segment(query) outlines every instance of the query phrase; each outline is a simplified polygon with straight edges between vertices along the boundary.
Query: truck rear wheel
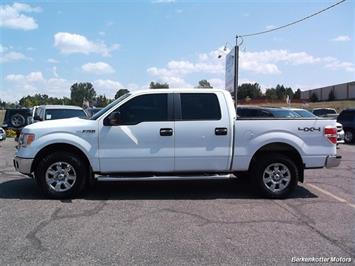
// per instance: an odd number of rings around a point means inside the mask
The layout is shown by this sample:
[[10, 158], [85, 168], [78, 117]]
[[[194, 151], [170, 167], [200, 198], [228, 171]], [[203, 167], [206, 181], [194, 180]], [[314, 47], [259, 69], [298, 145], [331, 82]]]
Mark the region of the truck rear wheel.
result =
[[88, 174], [87, 166], [79, 156], [66, 152], [55, 152], [45, 156], [36, 167], [35, 176], [37, 182], [43, 192], [50, 197], [55, 199], [72, 198], [78, 195], [84, 189]]
[[253, 173], [254, 180], [258, 188], [263, 195], [270, 198], [283, 198], [287, 197], [291, 193], [292, 193], [297, 185], [299, 177], [299, 171], [296, 164], [287, 156], [277, 153], [268, 153], [267, 155], [257, 159], [255, 165]]

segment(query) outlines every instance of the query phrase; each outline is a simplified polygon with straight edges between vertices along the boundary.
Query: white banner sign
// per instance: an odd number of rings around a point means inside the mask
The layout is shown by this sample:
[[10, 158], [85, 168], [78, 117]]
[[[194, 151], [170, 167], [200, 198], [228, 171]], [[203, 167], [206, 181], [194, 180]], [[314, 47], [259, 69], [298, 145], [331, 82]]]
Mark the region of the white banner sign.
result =
[[234, 48], [227, 54], [226, 59], [225, 78], [225, 89], [231, 92], [232, 94], [234, 91], [234, 79], [235, 69], [234, 71], [235, 63], [235, 48]]

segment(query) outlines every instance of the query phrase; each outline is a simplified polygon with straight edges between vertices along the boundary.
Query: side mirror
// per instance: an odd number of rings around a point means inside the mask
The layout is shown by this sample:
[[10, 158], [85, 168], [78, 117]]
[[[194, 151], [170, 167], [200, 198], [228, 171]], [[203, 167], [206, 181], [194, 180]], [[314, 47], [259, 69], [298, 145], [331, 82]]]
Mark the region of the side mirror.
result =
[[110, 115], [105, 118], [103, 122], [104, 126], [118, 126], [120, 121], [120, 112], [118, 111], [114, 111], [116, 112], [112, 112]]

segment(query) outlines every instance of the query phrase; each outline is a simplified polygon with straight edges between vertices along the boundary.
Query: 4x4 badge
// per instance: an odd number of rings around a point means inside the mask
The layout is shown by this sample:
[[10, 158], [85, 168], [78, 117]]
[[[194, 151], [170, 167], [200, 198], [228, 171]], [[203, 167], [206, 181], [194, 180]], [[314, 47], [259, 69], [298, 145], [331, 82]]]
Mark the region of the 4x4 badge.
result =
[[312, 127], [308, 127], [302, 128], [298, 127], [299, 132], [300, 131], [309, 132], [319, 131], [320, 133], [321, 129], [320, 127], [316, 128]]

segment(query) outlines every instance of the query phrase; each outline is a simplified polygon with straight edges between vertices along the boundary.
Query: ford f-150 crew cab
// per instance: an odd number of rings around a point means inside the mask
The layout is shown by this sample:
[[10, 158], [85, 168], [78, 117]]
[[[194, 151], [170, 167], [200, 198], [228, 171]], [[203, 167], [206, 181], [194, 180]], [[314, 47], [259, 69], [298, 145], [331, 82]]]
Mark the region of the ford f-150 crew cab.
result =
[[83, 190], [86, 185], [93, 184], [97, 181], [135, 180], [219, 178], [230, 178], [247, 173], [254, 183], [265, 196], [276, 198], [285, 197], [294, 190], [298, 182], [303, 182], [304, 169], [311, 168], [334, 167], [339, 165], [341, 157], [336, 155], [337, 130], [334, 120], [319, 118], [265, 118], [245, 119], [237, 117], [233, 101], [228, 91], [213, 89], [158, 89], [138, 91], [123, 95], [89, 119], [73, 118], [31, 124], [23, 129], [14, 161], [15, 169], [34, 178], [41, 189], [51, 198], [60, 198], [73, 197]]

